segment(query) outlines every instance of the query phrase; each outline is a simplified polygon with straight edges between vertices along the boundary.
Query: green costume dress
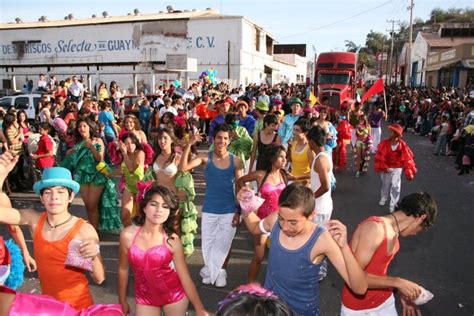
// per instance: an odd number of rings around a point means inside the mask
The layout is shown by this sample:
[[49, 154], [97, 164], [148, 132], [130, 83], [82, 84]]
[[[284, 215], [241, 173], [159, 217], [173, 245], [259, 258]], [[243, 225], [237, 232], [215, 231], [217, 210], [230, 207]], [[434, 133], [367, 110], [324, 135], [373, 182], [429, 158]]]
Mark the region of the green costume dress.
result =
[[179, 208], [182, 215], [181, 222], [181, 239], [185, 256], [190, 256], [194, 251], [194, 235], [196, 234], [198, 225], [197, 220], [198, 212], [194, 203], [195, 193], [193, 177], [190, 172], [179, 172], [174, 183], [178, 191], [185, 191], [186, 195], [185, 200], [179, 202]]
[[125, 184], [125, 189], [131, 193], [133, 194], [137, 194], [138, 193], [137, 182], [143, 180], [145, 172], [144, 167], [140, 166], [138, 167], [132, 172], [129, 171], [124, 161], [121, 165], [121, 170], [124, 178]]
[[[83, 141], [72, 147], [75, 151], [61, 162], [59, 166], [69, 169], [73, 175], [75, 181], [82, 185], [85, 184], [91, 184], [104, 187], [100, 200], [99, 207], [99, 230], [114, 233], [119, 233], [122, 228], [120, 209], [118, 205], [117, 194], [115, 187], [115, 182], [104, 174], [112, 172], [106, 164], [106, 170], [98, 171], [96, 167], [98, 163], [95, 159], [91, 151], [85, 146], [85, 142]], [[100, 144], [93, 145], [99, 152], [101, 148]]]

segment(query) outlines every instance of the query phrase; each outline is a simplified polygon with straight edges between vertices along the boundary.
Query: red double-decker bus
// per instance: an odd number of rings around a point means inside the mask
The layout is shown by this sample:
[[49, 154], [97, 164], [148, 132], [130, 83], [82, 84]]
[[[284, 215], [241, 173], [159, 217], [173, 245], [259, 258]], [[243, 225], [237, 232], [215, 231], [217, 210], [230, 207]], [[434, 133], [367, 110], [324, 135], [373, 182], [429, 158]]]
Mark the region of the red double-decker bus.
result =
[[316, 94], [321, 102], [325, 96], [329, 99], [330, 106], [336, 109], [338, 109], [341, 103], [347, 99], [354, 99], [356, 91], [356, 79], [355, 81], [357, 62], [357, 54], [350, 52], [327, 52], [319, 54], [315, 68], [315, 96]]

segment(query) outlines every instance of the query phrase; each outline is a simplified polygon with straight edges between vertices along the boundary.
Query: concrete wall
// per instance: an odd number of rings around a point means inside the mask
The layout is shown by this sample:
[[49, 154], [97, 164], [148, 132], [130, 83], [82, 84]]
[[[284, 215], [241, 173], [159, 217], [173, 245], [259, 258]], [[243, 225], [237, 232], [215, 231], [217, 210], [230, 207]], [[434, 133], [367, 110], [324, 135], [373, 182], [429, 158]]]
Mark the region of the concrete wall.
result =
[[[416, 75], [415, 73], [415, 78], [412, 79], [414, 84], [417, 86], [421, 86], [425, 85], [426, 79], [426, 73], [423, 69], [427, 66], [426, 65], [428, 50], [428, 45], [426, 41], [420, 32], [419, 32], [412, 46], [411, 59], [412, 65], [418, 61], [418, 67]], [[412, 68], [413, 70], [413, 65]]]

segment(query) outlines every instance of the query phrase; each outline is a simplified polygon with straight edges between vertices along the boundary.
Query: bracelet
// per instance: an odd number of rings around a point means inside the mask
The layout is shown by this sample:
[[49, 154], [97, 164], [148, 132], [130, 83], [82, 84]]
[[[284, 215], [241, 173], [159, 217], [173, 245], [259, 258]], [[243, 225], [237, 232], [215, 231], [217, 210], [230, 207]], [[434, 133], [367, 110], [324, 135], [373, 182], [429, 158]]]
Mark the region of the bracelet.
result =
[[269, 235], [270, 235], [270, 231], [269, 233], [264, 227], [264, 220], [260, 220], [259, 224], [258, 225], [260, 230], [262, 234]]

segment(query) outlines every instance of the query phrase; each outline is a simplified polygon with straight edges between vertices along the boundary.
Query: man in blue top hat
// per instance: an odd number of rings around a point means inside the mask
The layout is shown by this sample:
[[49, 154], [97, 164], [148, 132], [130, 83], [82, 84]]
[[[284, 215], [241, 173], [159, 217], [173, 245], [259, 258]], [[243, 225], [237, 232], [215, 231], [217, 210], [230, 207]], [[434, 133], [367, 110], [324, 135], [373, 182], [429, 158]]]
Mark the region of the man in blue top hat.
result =
[[291, 113], [287, 114], [284, 118], [283, 122], [279, 128], [278, 133], [281, 139], [282, 145], [288, 148], [288, 143], [290, 142], [293, 135], [293, 127], [295, 123], [300, 117], [301, 108], [303, 107], [303, 102], [298, 98], [294, 98], [290, 101], [291, 107]]
[[[105, 278], [105, 271], [100, 255], [98, 234], [92, 226], [84, 220], [73, 215], [69, 211], [69, 205], [79, 191], [80, 185], [72, 179], [70, 171], [62, 167], [46, 168], [41, 180], [34, 184], [33, 189], [40, 199], [46, 211], [41, 213], [31, 209], [18, 210], [11, 208], [9, 199], [4, 192], [0, 193], [0, 222], [15, 225], [28, 225], [33, 233], [33, 243], [42, 293], [70, 303], [74, 306], [87, 301], [88, 305], [92, 304], [92, 299], [83, 270], [77, 269], [67, 269], [64, 264], [68, 253], [68, 245], [71, 245], [70, 241], [75, 241], [80, 243], [77, 250], [82, 258], [90, 258], [92, 267], [91, 276], [95, 283], [102, 283]], [[18, 158], [7, 152], [0, 156], [0, 186], [4, 181], [17, 162]], [[51, 288], [48, 281], [60, 275], [66, 275], [70, 276], [69, 280], [76, 280], [78, 284], [65, 281], [62, 288]], [[75, 296], [83, 298], [82, 302], [78, 302], [76, 297], [67, 296], [70, 300], [63, 298], [67, 292], [75, 292]], [[82, 284], [86, 285], [79, 294], [77, 290]]]

